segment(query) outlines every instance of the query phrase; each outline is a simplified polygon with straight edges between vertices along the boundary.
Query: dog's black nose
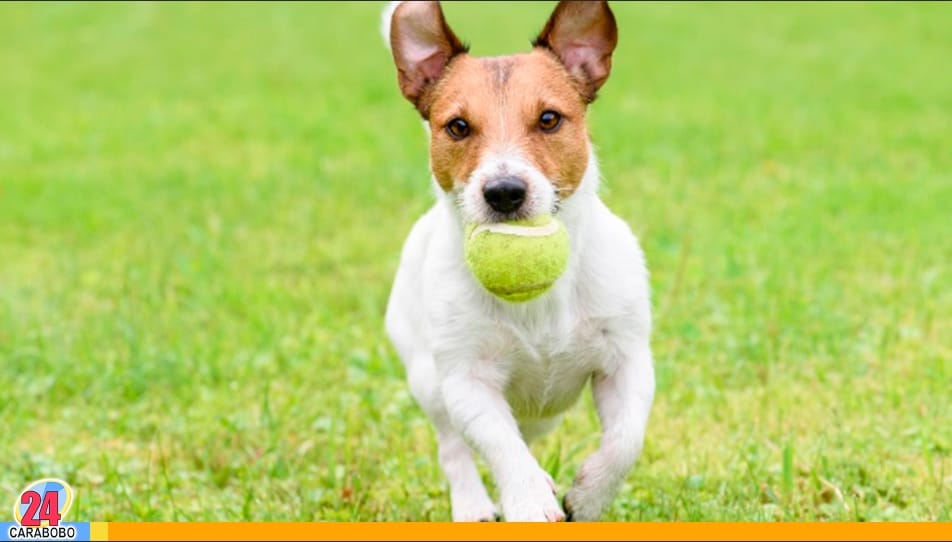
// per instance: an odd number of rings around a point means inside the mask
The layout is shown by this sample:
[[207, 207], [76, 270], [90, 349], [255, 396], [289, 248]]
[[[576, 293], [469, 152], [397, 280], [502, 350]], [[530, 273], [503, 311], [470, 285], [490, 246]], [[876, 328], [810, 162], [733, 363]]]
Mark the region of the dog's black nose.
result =
[[517, 177], [509, 176], [504, 176], [492, 179], [485, 184], [483, 190], [484, 198], [489, 205], [496, 211], [502, 213], [510, 213], [515, 211], [521, 206], [525, 199], [527, 185], [523, 180]]

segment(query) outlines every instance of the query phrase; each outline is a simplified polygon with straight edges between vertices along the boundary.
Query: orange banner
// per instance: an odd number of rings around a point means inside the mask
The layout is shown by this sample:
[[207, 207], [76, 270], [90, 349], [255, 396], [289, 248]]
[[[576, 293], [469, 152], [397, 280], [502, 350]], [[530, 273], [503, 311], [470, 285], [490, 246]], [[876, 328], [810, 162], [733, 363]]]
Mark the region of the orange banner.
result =
[[488, 523], [478, 524], [424, 523], [108, 523], [108, 540], [317, 540], [363, 541], [378, 540], [409, 541], [454, 540], [474, 541], [479, 540], [549, 541], [578, 540], [646, 540], [669, 541], [680, 540], [727, 541], [761, 540], [766, 541], [888, 541], [892, 540], [931, 541], [952, 540], [952, 523], [564, 523], [546, 524]]

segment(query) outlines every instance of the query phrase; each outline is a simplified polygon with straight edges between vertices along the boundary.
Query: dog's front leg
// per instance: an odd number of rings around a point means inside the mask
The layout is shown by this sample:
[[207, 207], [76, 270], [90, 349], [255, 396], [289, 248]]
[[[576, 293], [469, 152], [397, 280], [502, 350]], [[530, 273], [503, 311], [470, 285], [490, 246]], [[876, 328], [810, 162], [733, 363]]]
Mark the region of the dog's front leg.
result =
[[445, 403], [453, 426], [488, 462], [500, 492], [502, 510], [507, 521], [563, 521], [565, 516], [555, 496], [553, 480], [538, 464], [523, 439], [501, 389], [494, 385], [467, 372], [465, 375], [456, 375], [445, 378], [441, 387]]
[[647, 422], [654, 395], [654, 374], [650, 349], [646, 346], [637, 349], [611, 374], [596, 374], [591, 382], [597, 410], [602, 427], [602, 437], [600, 447], [583, 464], [572, 487], [565, 496], [563, 502], [570, 521], [593, 521], [598, 519], [614, 498], [641, 451]]

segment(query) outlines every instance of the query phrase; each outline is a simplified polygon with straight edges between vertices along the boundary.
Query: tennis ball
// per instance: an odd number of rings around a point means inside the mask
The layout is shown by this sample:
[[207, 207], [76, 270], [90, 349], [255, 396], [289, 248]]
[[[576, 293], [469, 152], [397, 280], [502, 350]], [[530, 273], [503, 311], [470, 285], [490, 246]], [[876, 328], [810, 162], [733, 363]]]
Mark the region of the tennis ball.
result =
[[467, 226], [464, 244], [465, 261], [471, 272], [487, 290], [499, 298], [512, 302], [522, 302], [534, 298], [548, 290], [566, 269], [569, 255], [569, 243], [567, 231], [562, 223], [548, 215], [541, 215], [526, 220]]

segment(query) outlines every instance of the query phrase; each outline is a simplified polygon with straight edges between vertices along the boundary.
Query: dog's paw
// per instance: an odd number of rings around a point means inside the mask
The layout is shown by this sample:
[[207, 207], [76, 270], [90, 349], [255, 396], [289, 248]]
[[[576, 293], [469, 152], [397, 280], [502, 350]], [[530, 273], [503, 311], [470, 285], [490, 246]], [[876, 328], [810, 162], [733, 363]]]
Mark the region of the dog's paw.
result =
[[556, 497], [555, 486], [550, 476], [540, 469], [533, 473], [510, 482], [502, 491], [502, 506], [506, 521], [513, 522], [559, 522], [565, 520], [565, 515]]
[[564, 496], [562, 500], [562, 504], [566, 515], [566, 521], [572, 522], [585, 521], [597, 521], [601, 515], [602, 510], [600, 505], [583, 491], [576, 487], [572, 487]]
[[484, 495], [470, 496], [454, 495], [452, 499], [452, 517], [454, 522], [492, 522], [499, 521], [500, 516], [494, 504]]
[[567, 521], [597, 521], [615, 496], [620, 481], [608, 477], [588, 461], [582, 468], [572, 487], [562, 498], [562, 506], [565, 510]]
[[500, 516], [494, 507], [484, 508], [459, 509], [454, 506], [452, 516], [454, 522], [496, 522], [500, 520]]

